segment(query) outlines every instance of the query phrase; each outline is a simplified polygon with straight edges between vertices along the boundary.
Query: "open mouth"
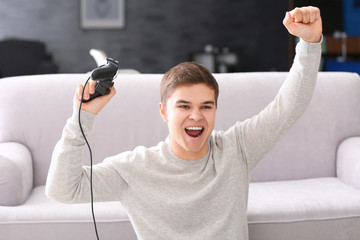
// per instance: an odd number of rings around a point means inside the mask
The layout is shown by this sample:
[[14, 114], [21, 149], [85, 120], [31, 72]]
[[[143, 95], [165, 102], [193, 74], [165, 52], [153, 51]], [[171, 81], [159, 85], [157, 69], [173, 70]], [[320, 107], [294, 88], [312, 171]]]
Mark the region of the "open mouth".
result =
[[204, 128], [202, 127], [187, 127], [186, 129], [185, 127], [185, 132], [191, 137], [195, 138], [201, 136], [204, 130]]

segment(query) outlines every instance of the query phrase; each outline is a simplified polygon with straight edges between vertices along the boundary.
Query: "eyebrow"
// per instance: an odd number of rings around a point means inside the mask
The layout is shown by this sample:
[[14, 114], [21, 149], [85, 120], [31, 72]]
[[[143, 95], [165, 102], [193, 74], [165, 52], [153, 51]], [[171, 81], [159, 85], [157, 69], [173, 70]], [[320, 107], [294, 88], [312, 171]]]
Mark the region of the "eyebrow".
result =
[[177, 104], [188, 104], [192, 103], [189, 101], [183, 100], [179, 99], [181, 100], [177, 100], [176, 103]]
[[[177, 100], [176, 103], [177, 104], [191, 104], [191, 102], [189, 101], [184, 100], [180, 99], [181, 100]], [[204, 105], [215, 105], [215, 102], [211, 100], [207, 101], [204, 102], [200, 104]]]
[[201, 104], [208, 105], [215, 105], [215, 102], [211, 100], [210, 101], [206, 101]]

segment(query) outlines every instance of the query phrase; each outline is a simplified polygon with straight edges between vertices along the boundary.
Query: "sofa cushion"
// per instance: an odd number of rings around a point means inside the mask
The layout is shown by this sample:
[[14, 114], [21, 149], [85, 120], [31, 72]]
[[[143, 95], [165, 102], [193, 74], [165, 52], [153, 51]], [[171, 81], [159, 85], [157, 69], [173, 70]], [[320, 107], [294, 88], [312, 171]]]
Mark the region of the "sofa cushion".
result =
[[[35, 188], [26, 202], [22, 205], [10, 208], [0, 206], [0, 236], [11, 236], [11, 240], [26, 239], [94, 239], [96, 238], [93, 225], [90, 205], [89, 203], [79, 204], [62, 204], [46, 197], [45, 192], [45, 186], [40, 186]], [[135, 233], [125, 210], [120, 202], [100, 202], [94, 204], [94, 210], [100, 239], [137, 239]]]
[[360, 191], [357, 189], [345, 184], [337, 178], [318, 178], [303, 180], [251, 183], [249, 190], [248, 215], [249, 229], [250, 239], [265, 239], [269, 240], [288, 239], [299, 240], [308, 239], [337, 239], [356, 240], [360, 239]]
[[[360, 80], [358, 75], [354, 73], [331, 72], [319, 72], [318, 78], [312, 99], [307, 109], [302, 116], [282, 139], [278, 143], [260, 162], [252, 173], [251, 178], [252, 182], [263, 181], [270, 181], [293, 180], [311, 178], [336, 177], [336, 151], [339, 144], [342, 140], [352, 136], [360, 136]], [[258, 90], [248, 91], [263, 97], [265, 96], [264, 89], [260, 92], [260, 86]], [[251, 108], [255, 104], [249, 104]]]
[[331, 219], [354, 217], [360, 218], [360, 191], [357, 189], [345, 184], [337, 178], [318, 178], [312, 179], [286, 181], [251, 183], [249, 190], [248, 219], [250, 223], [261, 222], [286, 222]]
[[33, 177], [32, 162], [31, 155], [29, 151], [24, 145], [17, 143], [1, 143], [0, 148], [0, 206], [12, 206], [21, 204], [25, 202], [31, 191], [33, 186]]

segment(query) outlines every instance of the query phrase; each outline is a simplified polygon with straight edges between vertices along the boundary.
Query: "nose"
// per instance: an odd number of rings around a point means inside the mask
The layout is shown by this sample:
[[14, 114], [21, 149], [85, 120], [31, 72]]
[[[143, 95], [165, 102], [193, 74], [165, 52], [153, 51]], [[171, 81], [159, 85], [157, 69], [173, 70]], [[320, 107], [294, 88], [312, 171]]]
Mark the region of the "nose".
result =
[[190, 114], [189, 117], [191, 120], [198, 121], [202, 120], [203, 118], [202, 112], [198, 109], [193, 109]]

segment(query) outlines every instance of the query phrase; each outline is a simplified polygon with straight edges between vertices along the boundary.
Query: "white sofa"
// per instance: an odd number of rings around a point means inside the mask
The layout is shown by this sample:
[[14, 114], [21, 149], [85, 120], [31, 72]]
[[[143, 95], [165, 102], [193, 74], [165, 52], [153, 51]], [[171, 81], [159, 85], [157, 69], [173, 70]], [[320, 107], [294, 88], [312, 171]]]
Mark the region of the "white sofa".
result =
[[[248, 214], [250, 240], [301, 239], [360, 240], [360, 79], [357, 74], [338, 72], [327, 73], [321, 72], [318, 76], [318, 80], [312, 101], [304, 114], [273, 150], [269, 152], [252, 173], [249, 193]], [[72, 99], [77, 85], [84, 82], [88, 76], [84, 74], [53, 74], [15, 77], [0, 79], [0, 239], [44, 239], [49, 240], [62, 239], [95, 239], [89, 204], [61, 204], [45, 197], [44, 187], [53, 148], [60, 137], [67, 118], [72, 114]], [[94, 129], [89, 139], [94, 155], [94, 162], [100, 162], [107, 156], [131, 149], [139, 145], [152, 146], [166, 138], [168, 131], [158, 112], [160, 74], [118, 75], [115, 84], [118, 93], [96, 118]], [[215, 129], [226, 129], [238, 120], [243, 120], [260, 112], [275, 96], [286, 76], [286, 72], [256, 72], [250, 73], [216, 74], [220, 87], [220, 94]], [[119, 202], [95, 203], [95, 211], [100, 239], [137, 239], [125, 211]], [[89, 163], [88, 155], [84, 154], [84, 165]]]

